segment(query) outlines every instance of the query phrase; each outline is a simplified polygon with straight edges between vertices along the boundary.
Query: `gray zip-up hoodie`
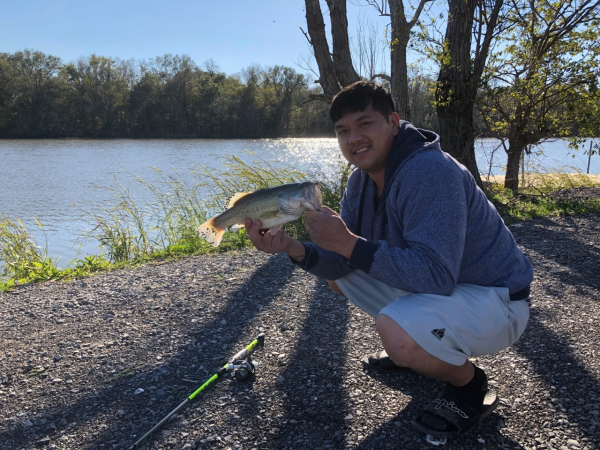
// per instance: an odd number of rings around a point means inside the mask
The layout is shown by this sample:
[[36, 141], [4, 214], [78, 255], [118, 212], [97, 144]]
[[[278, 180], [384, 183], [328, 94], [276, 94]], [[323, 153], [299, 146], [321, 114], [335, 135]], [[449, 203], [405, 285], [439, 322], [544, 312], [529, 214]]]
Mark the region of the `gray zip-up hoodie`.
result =
[[440, 149], [438, 135], [430, 131], [418, 129], [408, 122], [400, 121], [400, 129], [387, 160], [384, 187], [381, 197], [377, 200], [375, 184], [366, 173], [356, 169], [351, 175], [341, 205], [341, 216], [350, 231], [362, 237], [357, 243], [350, 259], [336, 253], [327, 251], [312, 243], [305, 243], [306, 257], [298, 265], [317, 276], [332, 280], [338, 279], [358, 268], [381, 282], [408, 292], [450, 295], [457, 283], [508, 287], [510, 295], [527, 289], [533, 277], [533, 267], [519, 249], [511, 233], [494, 207], [479, 188], [466, 168]]

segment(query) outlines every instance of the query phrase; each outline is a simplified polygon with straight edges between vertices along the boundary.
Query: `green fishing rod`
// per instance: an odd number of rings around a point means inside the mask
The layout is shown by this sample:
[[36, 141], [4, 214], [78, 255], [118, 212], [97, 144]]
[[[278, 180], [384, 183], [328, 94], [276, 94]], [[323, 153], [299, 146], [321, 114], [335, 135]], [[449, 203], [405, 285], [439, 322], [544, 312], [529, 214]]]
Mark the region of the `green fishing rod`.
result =
[[172, 417], [215, 381], [225, 375], [233, 373], [236, 379], [243, 381], [249, 379], [253, 374], [255, 370], [255, 365], [250, 361], [250, 356], [257, 347], [264, 347], [264, 335], [262, 332], [258, 337], [242, 350], [235, 355], [220, 369], [201, 386], [165, 417], [131, 446], [127, 450], [134, 450], [138, 448], [139, 444], [161, 427]]

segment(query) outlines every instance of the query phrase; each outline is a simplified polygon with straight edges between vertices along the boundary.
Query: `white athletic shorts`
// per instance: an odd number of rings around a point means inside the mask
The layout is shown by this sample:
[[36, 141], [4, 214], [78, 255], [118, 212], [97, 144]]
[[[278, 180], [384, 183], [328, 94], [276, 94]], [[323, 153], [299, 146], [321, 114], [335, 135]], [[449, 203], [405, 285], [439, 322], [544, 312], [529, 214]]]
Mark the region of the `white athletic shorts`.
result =
[[394, 288], [374, 279], [361, 270], [356, 270], [334, 282], [353, 304], [374, 317], [383, 314], [394, 320], [420, 347], [433, 356], [452, 365], [463, 365], [468, 357], [493, 354], [514, 344], [525, 330], [529, 316], [529, 300], [510, 301], [508, 289], [503, 287], [486, 287], [468, 284], [458, 284], [450, 296], [410, 293]]

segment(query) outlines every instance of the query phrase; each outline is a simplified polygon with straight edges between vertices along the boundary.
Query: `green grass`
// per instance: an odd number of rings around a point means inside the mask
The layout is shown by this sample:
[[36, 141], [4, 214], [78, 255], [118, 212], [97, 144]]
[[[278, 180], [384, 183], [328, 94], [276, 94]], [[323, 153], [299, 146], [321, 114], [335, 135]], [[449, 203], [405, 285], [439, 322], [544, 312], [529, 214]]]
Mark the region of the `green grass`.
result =
[[[55, 278], [57, 274], [56, 261], [47, 255], [47, 245], [43, 248], [37, 245], [28, 228], [18, 219], [12, 220], [4, 216], [0, 216], [0, 260], [4, 262], [1, 275], [9, 280], [0, 284], [0, 290], [6, 290], [11, 288], [16, 284], [25, 284], [31, 281], [45, 281]], [[35, 218], [36, 224], [43, 230], [42, 224]]]
[[[135, 176], [137, 189], [150, 201], [137, 205], [130, 192], [116, 179], [115, 186], [107, 188], [113, 201], [79, 209], [93, 224], [92, 231], [80, 237], [81, 242], [92, 241], [100, 243], [102, 255], [86, 256], [71, 262], [70, 267], [59, 270], [56, 260], [47, 255], [47, 245], [42, 248], [36, 244], [29, 229], [19, 220], [12, 220], [0, 215], [0, 260], [5, 261], [0, 277], [0, 292], [12, 290], [17, 286], [35, 282], [81, 278], [88, 277], [96, 273], [136, 266], [149, 262], [217, 252], [225, 252], [248, 248], [251, 244], [244, 229], [236, 233], [227, 230], [219, 247], [215, 248], [199, 237], [195, 230], [197, 225], [222, 211], [222, 206], [236, 192], [247, 192], [288, 183], [306, 181], [319, 181], [324, 204], [338, 211], [351, 169], [341, 158], [332, 177], [317, 172], [305, 173], [291, 169], [279, 169], [260, 159], [249, 165], [236, 156], [228, 157], [223, 171], [202, 167], [195, 171], [198, 182], [192, 185], [184, 183], [176, 170], [171, 175], [154, 168], [155, 180], [148, 181]], [[497, 183], [488, 183], [486, 187], [488, 197], [508, 224], [519, 221], [550, 216], [579, 214], [600, 212], [600, 199], [565, 201], [552, 198], [549, 193], [581, 186], [600, 186], [589, 177], [560, 174], [543, 174], [523, 188], [517, 197]], [[290, 235], [301, 240], [309, 240], [304, 228], [304, 222], [301, 218], [285, 225], [284, 230]], [[209, 190], [209, 198], [202, 198], [200, 193]], [[35, 222], [43, 231], [42, 223]]]
[[562, 190], [580, 187], [600, 187], [599, 183], [592, 178], [584, 175], [562, 174], [541, 174], [534, 178], [524, 187], [520, 190], [519, 195], [514, 196], [512, 191], [503, 188], [500, 184], [490, 183], [486, 185], [486, 193], [489, 199], [494, 205], [507, 224], [514, 223], [520, 221], [563, 215], [574, 215], [590, 213], [600, 213], [600, 198], [575, 200], [562, 200], [558, 198], [553, 198], [551, 194]]

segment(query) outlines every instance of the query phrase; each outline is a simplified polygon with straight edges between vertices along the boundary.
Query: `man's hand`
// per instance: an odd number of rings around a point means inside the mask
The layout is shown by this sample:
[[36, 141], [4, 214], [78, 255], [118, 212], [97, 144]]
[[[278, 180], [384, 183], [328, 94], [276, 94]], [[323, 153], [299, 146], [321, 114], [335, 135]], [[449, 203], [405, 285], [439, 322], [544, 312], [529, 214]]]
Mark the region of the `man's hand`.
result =
[[258, 221], [254, 222], [250, 219], [246, 219], [245, 225], [249, 238], [255, 247], [260, 251], [271, 254], [275, 254], [281, 252], [285, 252], [291, 257], [300, 262], [304, 259], [305, 252], [304, 247], [300, 242], [290, 237], [280, 229], [274, 235], [269, 232], [261, 232], [262, 223]]
[[320, 211], [307, 211], [305, 222], [307, 230], [313, 242], [323, 248], [340, 254], [348, 258], [350, 258], [356, 242], [358, 240], [358, 236], [351, 233], [342, 219], [336, 212], [325, 206], [322, 206]]

